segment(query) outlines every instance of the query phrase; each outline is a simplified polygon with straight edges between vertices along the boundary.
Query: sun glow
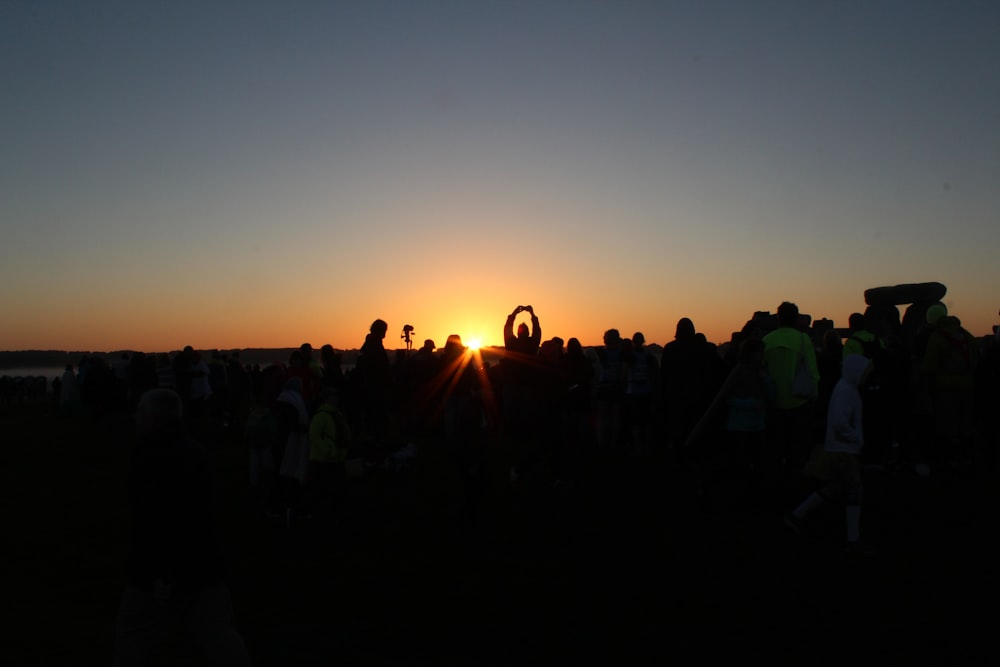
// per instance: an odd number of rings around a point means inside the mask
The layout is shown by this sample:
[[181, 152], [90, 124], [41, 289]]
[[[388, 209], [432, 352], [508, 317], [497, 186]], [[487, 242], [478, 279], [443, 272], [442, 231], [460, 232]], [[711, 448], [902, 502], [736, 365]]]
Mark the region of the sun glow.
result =
[[473, 338], [468, 341], [466, 345], [468, 349], [473, 350], [479, 350], [481, 346], [481, 339], [477, 338]]

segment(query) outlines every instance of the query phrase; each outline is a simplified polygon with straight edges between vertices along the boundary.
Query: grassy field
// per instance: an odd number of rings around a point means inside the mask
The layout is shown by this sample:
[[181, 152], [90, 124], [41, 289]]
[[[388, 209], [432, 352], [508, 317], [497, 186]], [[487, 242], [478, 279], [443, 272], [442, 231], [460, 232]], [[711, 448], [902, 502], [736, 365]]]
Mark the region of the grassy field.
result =
[[[514, 494], [508, 489], [506, 455], [501, 443], [488, 444], [485, 470], [472, 503], [454, 462], [437, 442], [423, 442], [413, 465], [403, 472], [373, 471], [352, 483], [338, 522], [320, 513], [290, 529], [262, 515], [247, 493], [247, 455], [238, 439], [217, 428], [205, 439], [215, 464], [222, 535], [230, 555], [232, 588], [241, 632], [257, 665], [503, 665], [617, 662], [623, 654], [677, 658], [688, 648], [704, 652], [727, 648], [717, 638], [749, 630], [763, 646], [778, 631], [772, 650], [792, 652], [788, 640], [802, 633], [840, 632], [839, 649], [849, 655], [856, 632], [876, 632], [885, 664], [909, 664], [950, 645], [964, 664], [984, 664], [986, 639], [971, 632], [985, 617], [978, 603], [995, 599], [997, 487], [994, 473], [918, 476], [909, 471], [867, 477], [863, 531], [881, 552], [863, 559], [842, 553], [840, 514], [833, 510], [813, 519], [804, 537], [791, 535], [781, 525], [779, 507], [744, 502], [733, 485], [700, 499], [687, 472], [673, 465], [628, 460], [600, 469], [585, 489], [526, 484]], [[3, 434], [3, 572], [8, 609], [4, 643], [7, 664], [110, 664], [116, 606], [123, 588], [127, 545], [127, 481], [131, 426], [128, 416], [62, 419], [47, 405], [0, 407]], [[796, 663], [843, 664], [820, 643]], [[176, 646], [163, 664], [191, 664]]]

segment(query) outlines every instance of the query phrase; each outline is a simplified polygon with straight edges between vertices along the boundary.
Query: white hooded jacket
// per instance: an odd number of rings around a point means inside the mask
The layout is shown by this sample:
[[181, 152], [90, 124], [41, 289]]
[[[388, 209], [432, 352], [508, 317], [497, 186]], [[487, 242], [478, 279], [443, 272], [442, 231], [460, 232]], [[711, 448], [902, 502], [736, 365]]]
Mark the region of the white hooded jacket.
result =
[[862, 411], [862, 400], [858, 389], [871, 363], [864, 355], [852, 354], [843, 360], [842, 377], [835, 386], [829, 402], [825, 440], [825, 450], [829, 452], [838, 452], [857, 454], [861, 451], [863, 444]]

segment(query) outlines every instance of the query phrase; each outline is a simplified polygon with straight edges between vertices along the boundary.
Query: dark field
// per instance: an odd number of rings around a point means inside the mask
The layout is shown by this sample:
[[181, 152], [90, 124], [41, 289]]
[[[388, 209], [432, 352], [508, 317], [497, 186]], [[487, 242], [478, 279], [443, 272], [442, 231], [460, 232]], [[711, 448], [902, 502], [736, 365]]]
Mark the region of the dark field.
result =
[[[506, 459], [499, 443], [488, 447], [487, 470], [475, 503], [466, 502], [461, 480], [449, 457], [435, 443], [424, 443], [411, 467], [399, 473], [378, 469], [352, 482], [339, 523], [320, 513], [290, 529], [257, 511], [247, 490], [247, 455], [239, 440], [220, 431], [207, 440], [216, 466], [220, 520], [231, 561], [231, 584], [240, 628], [256, 665], [494, 665], [665, 662], [709, 662], [712, 655], [737, 653], [755, 664], [761, 657], [795, 664], [916, 663], [995, 664], [997, 490], [995, 472], [917, 476], [911, 469], [867, 475], [861, 532], [880, 552], [869, 556], [846, 555], [841, 549], [842, 513], [838, 508], [811, 518], [804, 536], [791, 535], [782, 525], [779, 505], [744, 501], [735, 482], [699, 499], [689, 473], [675, 464], [627, 460], [594, 474], [587, 489], [523, 482], [517, 493], [508, 492]], [[2, 409], [5, 608], [4, 664], [110, 664], [116, 607], [125, 582], [128, 452], [132, 428], [127, 416], [73, 420], [56, 417], [47, 405]], [[173, 646], [163, 664], [191, 664], [183, 646]]]

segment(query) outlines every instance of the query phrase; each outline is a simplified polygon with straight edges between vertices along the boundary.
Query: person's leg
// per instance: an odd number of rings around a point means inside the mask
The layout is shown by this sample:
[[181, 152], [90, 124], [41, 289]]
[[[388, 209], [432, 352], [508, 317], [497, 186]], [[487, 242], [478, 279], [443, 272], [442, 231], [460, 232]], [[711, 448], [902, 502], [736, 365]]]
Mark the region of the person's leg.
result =
[[117, 667], [151, 665], [157, 655], [161, 653], [170, 632], [171, 623], [169, 607], [164, 603], [158, 603], [154, 598], [152, 593], [130, 586], [123, 592], [116, 620], [113, 665]]
[[808, 496], [791, 512], [791, 516], [797, 521], [801, 521], [811, 512], [819, 507], [825, 502], [825, 498], [822, 492], [817, 491], [812, 493]]
[[227, 586], [220, 584], [205, 591], [192, 601], [186, 619], [185, 630], [194, 644], [204, 657], [208, 665], [240, 666], [250, 664], [249, 656], [243, 640], [237, 630], [231, 595]]
[[861, 503], [863, 492], [859, 479], [851, 482], [846, 490], [846, 506], [845, 510], [846, 530], [846, 539], [849, 544], [857, 544], [860, 540], [860, 529]]

